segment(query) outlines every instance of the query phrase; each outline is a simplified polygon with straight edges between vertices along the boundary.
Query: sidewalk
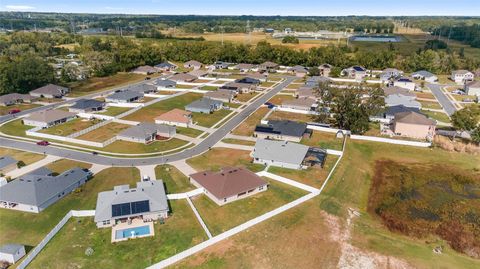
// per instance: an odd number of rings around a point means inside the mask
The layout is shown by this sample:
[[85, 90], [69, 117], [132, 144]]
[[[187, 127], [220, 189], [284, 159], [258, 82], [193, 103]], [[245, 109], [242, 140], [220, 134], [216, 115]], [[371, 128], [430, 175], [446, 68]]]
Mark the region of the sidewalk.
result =
[[44, 166], [57, 160], [61, 159], [62, 158], [56, 156], [48, 155], [47, 157], [41, 160], [27, 166], [21, 167], [23, 168], [13, 170], [5, 175], [12, 178], [16, 178], [23, 175], [33, 171]]
[[247, 141], [251, 141], [256, 142], [257, 139], [255, 137], [247, 136], [235, 135], [231, 133], [230, 133], [226, 135], [225, 138], [229, 138], [241, 140]]
[[216, 147], [220, 147], [232, 149], [235, 149], [249, 151], [253, 151], [254, 147], [254, 146], [243, 145], [227, 143], [222, 142], [218, 142], [218, 143], [213, 146]]
[[171, 162], [170, 164], [174, 166], [185, 175], [188, 177], [188, 176], [197, 172], [197, 171], [185, 162], [185, 160], [181, 160], [179, 161]]

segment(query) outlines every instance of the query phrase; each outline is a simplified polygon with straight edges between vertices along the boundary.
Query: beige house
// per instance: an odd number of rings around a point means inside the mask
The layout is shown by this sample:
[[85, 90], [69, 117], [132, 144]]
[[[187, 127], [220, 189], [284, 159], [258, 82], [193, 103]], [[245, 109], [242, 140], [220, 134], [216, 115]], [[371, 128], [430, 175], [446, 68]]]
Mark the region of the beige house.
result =
[[480, 81], [474, 81], [467, 83], [464, 88], [466, 94], [469, 95], [474, 95], [480, 97]]
[[188, 128], [192, 123], [192, 113], [184, 110], [178, 109], [174, 109], [172, 110], [167, 112], [155, 118], [155, 123], [160, 124], [164, 124], [183, 127], [187, 127]]
[[266, 191], [268, 187], [268, 183], [256, 174], [244, 168], [230, 167], [225, 167], [218, 172], [206, 171], [200, 172], [190, 175], [190, 182], [198, 188], [203, 188], [206, 195], [219, 206], [241, 199], [251, 196], [260, 192]]
[[170, 77], [169, 79], [176, 82], [192, 82], [197, 79], [197, 76], [192, 75], [187, 73], [179, 73]]
[[202, 68], [203, 64], [200, 62], [193, 60], [191, 60], [184, 63], [184, 65], [185, 68], [193, 68], [195, 70]]
[[285, 108], [298, 110], [307, 111], [313, 111], [316, 106], [316, 100], [308, 97], [303, 97], [294, 99], [289, 100], [285, 100], [280, 107]]
[[435, 134], [436, 122], [417, 112], [410, 111], [408, 112], [403, 112], [395, 114], [393, 124], [393, 131], [396, 135], [401, 136], [409, 137], [417, 139], [421, 139], [432, 140]]
[[23, 124], [27, 125], [39, 127], [46, 128], [66, 122], [75, 118], [76, 117], [76, 113], [69, 112], [61, 110], [51, 109], [53, 110], [45, 110], [37, 112], [32, 113], [27, 117], [23, 119]]
[[204, 97], [228, 103], [231, 103], [234, 99], [236, 95], [236, 92], [234, 91], [223, 89], [219, 89], [221, 90], [214, 91], [210, 91], [204, 94]]
[[145, 66], [140, 66], [132, 70], [131, 73], [143, 75], [148, 75], [153, 74], [158, 72], [158, 69], [157, 69], [153, 67], [148, 65], [143, 65]]

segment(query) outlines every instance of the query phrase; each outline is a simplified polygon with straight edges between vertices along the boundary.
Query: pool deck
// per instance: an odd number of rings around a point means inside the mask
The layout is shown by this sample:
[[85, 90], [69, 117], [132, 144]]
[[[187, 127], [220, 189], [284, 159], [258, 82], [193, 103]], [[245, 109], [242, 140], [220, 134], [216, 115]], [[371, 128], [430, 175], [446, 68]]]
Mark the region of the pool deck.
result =
[[[124, 241], [131, 239], [141, 238], [145, 237], [154, 236], [154, 223], [152, 222], [144, 222], [143, 220], [139, 219], [133, 219], [131, 223], [132, 224], [125, 223], [121, 223], [116, 225], [112, 227], [111, 240], [112, 243]], [[138, 227], [142, 227], [143, 226], [149, 226], [150, 233], [148, 234], [136, 236], [132, 238], [132, 237], [119, 238], [118, 240], [116, 237], [116, 231], [134, 228]]]

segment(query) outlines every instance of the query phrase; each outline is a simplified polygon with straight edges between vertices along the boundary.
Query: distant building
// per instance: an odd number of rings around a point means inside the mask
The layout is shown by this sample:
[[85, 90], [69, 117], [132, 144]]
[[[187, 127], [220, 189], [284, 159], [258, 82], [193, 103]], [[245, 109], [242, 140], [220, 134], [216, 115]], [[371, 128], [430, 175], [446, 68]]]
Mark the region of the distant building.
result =
[[39, 127], [46, 128], [66, 122], [76, 117], [76, 113], [68, 112], [67, 111], [52, 109], [54, 110], [45, 110], [31, 113], [31, 114], [23, 119], [23, 123], [26, 125]]
[[35, 97], [52, 98], [60, 98], [67, 94], [70, 90], [69, 88], [64, 87], [52, 84], [48, 84], [44, 86], [31, 91], [30, 90], [30, 95]]
[[150, 84], [136, 84], [138, 85], [131, 86], [126, 90], [131, 91], [147, 94], [154, 93], [158, 91], [157, 86]]
[[380, 80], [384, 82], [390, 81], [391, 79], [395, 79], [401, 76], [403, 72], [393, 68], [387, 68], [386, 70], [385, 68], [379, 76]]
[[129, 185], [123, 185], [115, 186], [113, 190], [101, 192], [98, 195], [95, 212], [94, 220], [98, 228], [109, 227], [113, 226], [117, 223], [126, 222], [130, 219], [139, 218], [145, 221], [151, 221], [161, 219], [166, 219], [168, 216], [169, 208], [166, 193], [164, 187], [164, 183], [160, 180], [150, 180], [148, 181], [137, 182], [136, 188], [130, 188]]
[[286, 120], [270, 120], [267, 124], [263, 124], [257, 125], [254, 132], [254, 136], [261, 138], [281, 140], [285, 140], [290, 141], [299, 142], [307, 132], [307, 124]]
[[230, 82], [220, 87], [219, 90], [226, 90], [233, 91], [237, 93], [250, 93], [250, 92], [255, 90], [256, 88], [255, 84], [253, 83], [246, 83], [234, 82]]
[[278, 69], [279, 65], [276, 63], [269, 61], [267, 61], [259, 65], [259, 70], [268, 71], [268, 72], [275, 71]]
[[266, 191], [268, 187], [268, 183], [256, 174], [244, 168], [228, 167], [224, 167], [219, 172], [207, 171], [200, 172], [190, 175], [190, 182], [197, 187], [204, 189], [204, 193], [213, 201], [220, 206], [237, 200], [251, 196], [263, 191]]
[[287, 141], [279, 141], [264, 139], [257, 139], [254, 149], [251, 154], [254, 163], [261, 164], [267, 166], [275, 166], [285, 168], [294, 169], [298, 170], [304, 168], [303, 162], [309, 150], [309, 147], [301, 144], [294, 143]]
[[184, 63], [184, 65], [185, 68], [193, 68], [194, 70], [199, 69], [203, 67], [203, 64], [199, 62], [194, 60], [191, 60]]
[[85, 169], [78, 168], [74, 168], [64, 172], [57, 176], [53, 176], [53, 172], [45, 168], [41, 168], [12, 181], [7, 184], [0, 187], [0, 207], [34, 213], [38, 213], [45, 209], [59, 200], [63, 197], [84, 184], [91, 177], [92, 173]]
[[247, 72], [255, 68], [255, 66], [253, 64], [241, 63], [236, 65], [231, 69], [238, 70], [240, 70], [240, 72]]
[[167, 88], [175, 88], [177, 83], [175, 81], [168, 79], [158, 79], [154, 82], [158, 87]]
[[143, 122], [141, 123], [124, 130], [117, 135], [117, 139], [125, 141], [138, 143], [142, 143], [146, 144], [155, 141], [157, 137], [170, 138], [176, 135], [176, 131], [175, 126], [171, 126], [169, 125]]
[[93, 99], [81, 99], [77, 101], [76, 100], [75, 104], [69, 107], [69, 112], [78, 113], [83, 113], [94, 112], [103, 110], [105, 106], [105, 102], [100, 101]]
[[478, 97], [480, 97], [480, 81], [472, 81], [470, 82], [465, 84], [464, 89], [466, 94], [469, 95], [474, 95]]
[[197, 79], [197, 76], [191, 75], [192, 74], [183, 73], [179, 73], [170, 77], [169, 79], [178, 83], [179, 82], [192, 82]]
[[418, 80], [423, 80], [430, 83], [433, 83], [438, 81], [438, 77], [432, 73], [425, 70], [422, 70], [412, 73], [411, 77]]
[[304, 77], [308, 74], [309, 70], [305, 67], [300, 65], [296, 65], [288, 69], [288, 71], [296, 76], [301, 78]]
[[307, 111], [314, 111], [317, 105], [315, 99], [307, 97], [299, 97], [299, 98], [288, 100], [283, 101], [282, 105], [281, 106], [282, 108], [286, 108], [298, 110]]
[[227, 69], [230, 65], [229, 63], [221, 61], [217, 61], [212, 65], [214, 68], [215, 69]]
[[204, 94], [204, 97], [219, 101], [229, 103], [231, 103], [234, 99], [236, 95], [236, 92], [234, 91], [222, 89], [218, 89], [220, 90], [212, 91], [208, 91], [208, 92]]
[[12, 157], [7, 155], [3, 155], [5, 156], [0, 156], [0, 174], [5, 174], [16, 169], [17, 169], [17, 163], [19, 162]]
[[318, 67], [319, 71], [319, 75], [325, 77], [329, 77], [332, 69], [333, 67], [329, 64], [323, 64]]
[[320, 84], [326, 83], [330, 83], [332, 81], [328, 78], [323, 76], [313, 76], [306, 79], [305, 86], [310, 87], [316, 87]]
[[342, 70], [341, 74], [350, 78], [357, 80], [362, 80], [369, 75], [366, 68], [359, 66], [352, 66], [352, 67]]
[[188, 72], [187, 74], [194, 76], [198, 78], [202, 77], [206, 77], [209, 73], [208, 71], [204, 70], [195, 69], [195, 70]]
[[159, 70], [157, 68], [147, 65], [143, 65], [145, 66], [140, 66], [132, 70], [131, 73], [139, 74], [144, 75], [148, 75], [157, 73]]
[[254, 85], [256, 86], [261, 84], [261, 80], [260, 79], [247, 76], [247, 77], [242, 78], [235, 80], [235, 83], [249, 84]]
[[411, 80], [405, 77], [402, 77], [395, 80], [394, 79], [393, 85], [397, 87], [400, 87], [405, 88], [411, 91], [415, 91], [416, 87], [416, 83]]
[[192, 123], [192, 119], [191, 112], [186, 111], [179, 109], [173, 109], [155, 118], [155, 123], [160, 124], [164, 124], [183, 127], [189, 127]]
[[26, 253], [24, 245], [16, 244], [6, 244], [0, 247], [0, 261], [5, 261], [11, 264], [14, 264], [19, 260], [26, 255]]
[[172, 63], [168, 62], [163, 62], [154, 66], [155, 68], [161, 71], [172, 71], [177, 69], [178, 67], [178, 66]]
[[191, 112], [195, 112], [209, 114], [222, 108], [223, 106], [223, 102], [207, 98], [204, 98], [197, 100], [189, 104], [184, 109]]
[[414, 96], [407, 96], [399, 94], [392, 94], [385, 97], [385, 105], [388, 106], [395, 106], [402, 105], [407, 107], [411, 107], [420, 109], [422, 104], [418, 102]]
[[474, 74], [471, 72], [467, 70], [454, 70], [456, 71], [452, 71], [451, 78], [451, 80], [458, 84], [462, 85], [466, 83], [474, 80]]
[[0, 96], [0, 106], [7, 106], [24, 103], [31, 103], [37, 100], [39, 98], [26, 94], [11, 93], [4, 95]]
[[137, 101], [143, 98], [144, 94], [140, 92], [134, 91], [126, 90], [124, 91], [116, 92], [110, 95], [105, 98], [106, 102], [119, 103], [129, 103]]
[[436, 121], [429, 119], [424, 115], [414, 112], [410, 111], [408, 112], [403, 112], [395, 114], [395, 117], [393, 123], [393, 131], [396, 135], [409, 137], [417, 139], [421, 139], [432, 140], [435, 134]]
[[405, 96], [416, 97], [415, 93], [406, 88], [397, 86], [390, 86], [388, 87], [384, 87], [383, 89], [385, 96], [394, 95], [401, 95]]

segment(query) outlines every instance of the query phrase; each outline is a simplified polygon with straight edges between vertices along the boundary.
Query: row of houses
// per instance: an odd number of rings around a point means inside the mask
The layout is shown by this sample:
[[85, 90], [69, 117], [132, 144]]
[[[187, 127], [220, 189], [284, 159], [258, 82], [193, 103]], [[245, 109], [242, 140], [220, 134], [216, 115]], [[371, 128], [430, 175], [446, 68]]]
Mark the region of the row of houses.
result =
[[57, 85], [52, 84], [48, 84], [44, 86], [36, 89], [29, 92], [29, 94], [24, 94], [12, 93], [0, 96], [0, 106], [8, 106], [23, 103], [32, 103], [36, 101], [40, 98], [61, 98], [67, 94], [71, 89]]

